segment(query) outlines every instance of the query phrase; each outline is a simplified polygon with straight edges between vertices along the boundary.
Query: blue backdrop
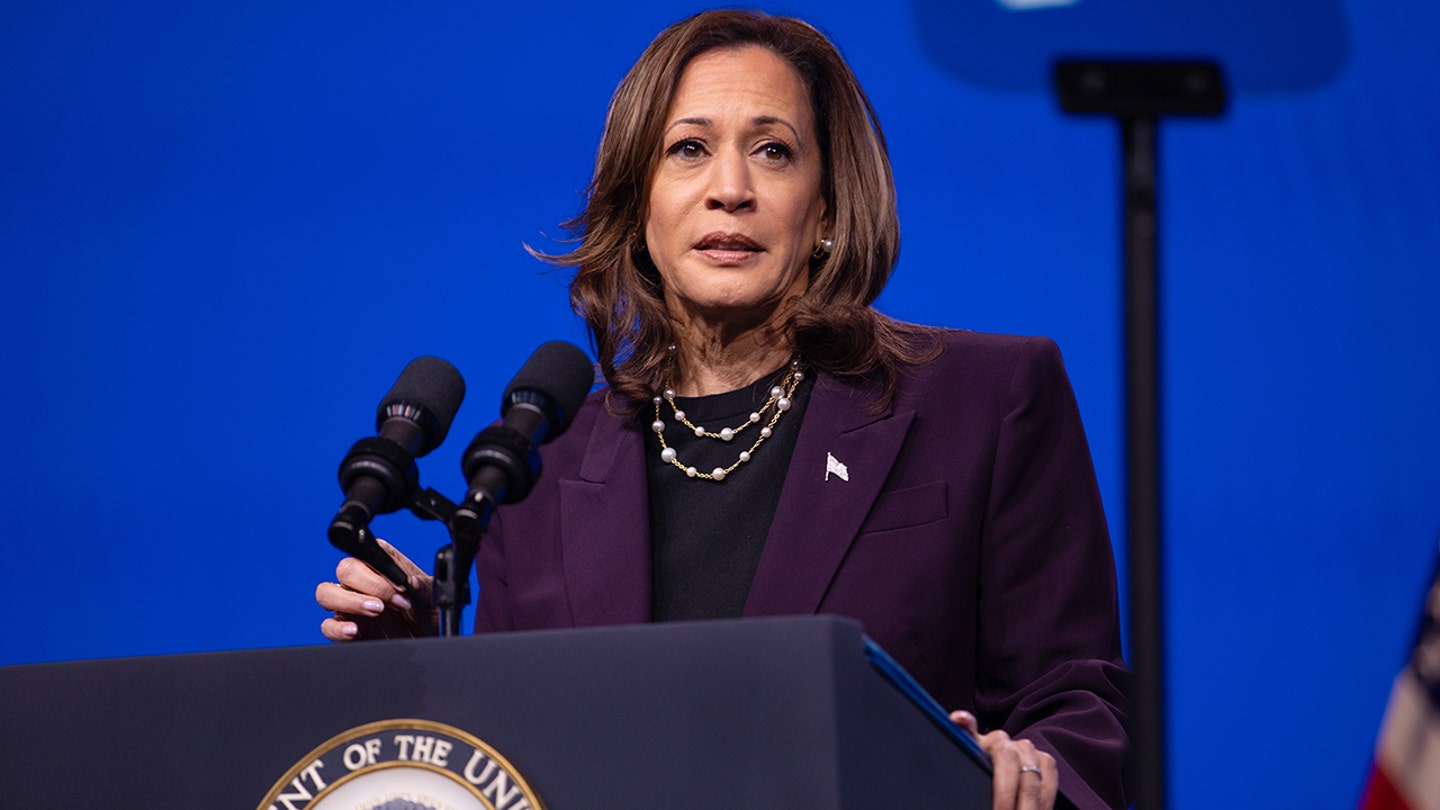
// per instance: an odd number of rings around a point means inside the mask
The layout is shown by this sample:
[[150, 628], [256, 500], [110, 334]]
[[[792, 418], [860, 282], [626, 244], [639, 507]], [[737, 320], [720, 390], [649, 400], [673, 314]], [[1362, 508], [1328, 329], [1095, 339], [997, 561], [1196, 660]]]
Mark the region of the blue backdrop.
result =
[[[0, 499], [0, 545], [12, 609], [0, 642], [0, 664], [318, 643], [313, 589], [339, 559], [322, 534], [338, 502], [334, 468], [350, 443], [372, 430], [373, 407], [410, 357], [438, 353], [463, 370], [471, 389], [448, 444], [421, 463], [423, 482], [457, 495], [459, 449], [496, 414], [500, 389], [534, 346], [547, 338], [584, 339], [564, 300], [565, 277], [530, 259], [522, 243], [556, 250], [557, 223], [578, 211], [610, 91], [655, 31], [701, 6], [674, 2], [494, 4], [264, 1], [239, 5], [12, 0], [0, 8], [0, 422], [8, 429]], [[1309, 54], [1319, 67], [1298, 81], [1251, 82], [1224, 119], [1163, 125], [1164, 367], [1173, 806], [1178, 808], [1354, 805], [1389, 687], [1406, 653], [1440, 522], [1440, 345], [1430, 324], [1440, 289], [1439, 14], [1433, 5], [1346, 0], [1283, 19], [1284, 40], [1252, 37], [1235, 58], [1251, 68]], [[1108, 7], [1100, 0], [1049, 10], [1005, 11], [978, 0], [971, 19], [932, 1], [886, 9], [853, 0], [802, 0], [769, 8], [810, 18], [837, 39], [879, 108], [895, 160], [906, 246], [882, 308], [901, 318], [980, 330], [1053, 335], [1061, 344], [1078, 393], [1120, 553], [1124, 551], [1121, 455], [1117, 134], [1109, 121], [1065, 118], [1042, 89], [966, 76], [964, 64], [1005, 64], [1039, 16]], [[1141, 25], [1177, 26], [1198, 12], [1187, 2], [1172, 15], [1105, 13], [1061, 29], [1098, 44], [1150, 41]], [[437, 526], [394, 515], [378, 529], [422, 561], [445, 539]]]

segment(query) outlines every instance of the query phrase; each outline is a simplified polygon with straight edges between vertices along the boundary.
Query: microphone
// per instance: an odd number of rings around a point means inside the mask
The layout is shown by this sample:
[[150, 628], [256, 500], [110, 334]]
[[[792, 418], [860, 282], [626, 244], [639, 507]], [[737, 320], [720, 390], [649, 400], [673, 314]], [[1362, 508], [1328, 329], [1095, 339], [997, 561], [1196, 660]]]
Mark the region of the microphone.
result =
[[407, 577], [391, 557], [382, 550], [367, 527], [375, 515], [394, 512], [409, 505], [420, 485], [415, 460], [442, 444], [466, 391], [462, 376], [450, 363], [435, 357], [419, 357], [408, 364], [376, 410], [376, 437], [361, 439], [350, 448], [340, 466], [338, 476], [345, 499], [328, 530], [329, 541], [339, 549], [371, 565], [397, 585], [408, 588]]
[[572, 343], [553, 341], [539, 346], [505, 389], [501, 405], [502, 420], [479, 432], [462, 456], [462, 470], [470, 489], [457, 511], [451, 527], [459, 534], [478, 540], [496, 504], [518, 502], [529, 493], [542, 467], [537, 446], [558, 437], [567, 429], [595, 381], [594, 368], [587, 355]]

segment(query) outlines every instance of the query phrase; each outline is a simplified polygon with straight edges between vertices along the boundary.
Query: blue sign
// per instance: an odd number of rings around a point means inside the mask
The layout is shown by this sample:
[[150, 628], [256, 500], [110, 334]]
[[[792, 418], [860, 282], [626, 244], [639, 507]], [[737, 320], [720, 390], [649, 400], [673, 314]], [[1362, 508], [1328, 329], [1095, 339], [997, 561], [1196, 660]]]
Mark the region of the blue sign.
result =
[[1232, 88], [1242, 91], [1291, 91], [1311, 89], [1335, 79], [1349, 58], [1349, 35], [1339, 0], [913, 0], [924, 51], [945, 71], [965, 80], [1007, 89], [1038, 90], [1049, 88], [1051, 65], [1059, 58], [1143, 60], [1204, 58], [1220, 62]]

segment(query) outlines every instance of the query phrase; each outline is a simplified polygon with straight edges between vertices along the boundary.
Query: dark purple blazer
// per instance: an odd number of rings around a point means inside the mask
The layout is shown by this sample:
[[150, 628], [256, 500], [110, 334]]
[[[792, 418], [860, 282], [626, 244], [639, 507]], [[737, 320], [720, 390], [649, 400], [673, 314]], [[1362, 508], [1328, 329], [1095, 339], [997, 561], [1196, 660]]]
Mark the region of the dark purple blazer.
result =
[[[1125, 807], [1122, 772], [1127, 671], [1121, 659], [1113, 557], [1087, 443], [1058, 349], [1050, 340], [950, 331], [939, 359], [906, 372], [890, 406], [876, 412], [874, 393], [821, 373], [816, 382], [743, 615], [827, 613], [854, 618], [947, 709], [968, 709], [987, 727], [1029, 739], [1058, 759], [1062, 793], [1081, 808]], [[544, 471], [528, 499], [498, 512], [477, 561], [481, 589], [476, 632], [647, 623], [651, 612], [651, 566], [644, 439], [650, 418], [623, 420], [605, 410], [603, 390], [589, 399], [566, 434], [544, 449]], [[827, 463], [832, 458], [845, 466], [846, 478]]]

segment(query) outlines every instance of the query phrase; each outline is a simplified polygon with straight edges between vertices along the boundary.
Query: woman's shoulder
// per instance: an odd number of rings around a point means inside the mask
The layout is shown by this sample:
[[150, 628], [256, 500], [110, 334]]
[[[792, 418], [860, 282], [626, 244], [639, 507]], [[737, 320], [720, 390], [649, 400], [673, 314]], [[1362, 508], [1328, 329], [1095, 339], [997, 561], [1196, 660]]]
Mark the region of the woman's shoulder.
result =
[[978, 332], [958, 329], [938, 329], [936, 333], [941, 344], [941, 350], [928, 365], [939, 365], [938, 371], [961, 368], [999, 372], [1014, 371], [1021, 366], [1037, 366], [1059, 369], [1064, 367], [1058, 345], [1049, 337]]
[[1017, 390], [1044, 388], [1056, 382], [1068, 380], [1057, 343], [1047, 337], [989, 333], [955, 329], [935, 329], [933, 333], [941, 348], [930, 360], [905, 370], [900, 376], [899, 397], [916, 396], [930, 399], [938, 395], [960, 397], [969, 400], [1003, 398]]
[[955, 350], [977, 353], [1014, 354], [1020, 353], [1052, 350], [1057, 345], [1051, 338], [1042, 336], [990, 333], [963, 329], [937, 328], [933, 331], [939, 335], [946, 351]]

